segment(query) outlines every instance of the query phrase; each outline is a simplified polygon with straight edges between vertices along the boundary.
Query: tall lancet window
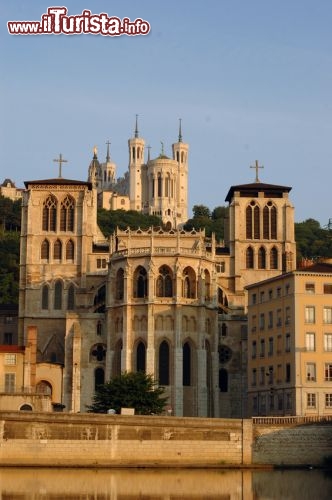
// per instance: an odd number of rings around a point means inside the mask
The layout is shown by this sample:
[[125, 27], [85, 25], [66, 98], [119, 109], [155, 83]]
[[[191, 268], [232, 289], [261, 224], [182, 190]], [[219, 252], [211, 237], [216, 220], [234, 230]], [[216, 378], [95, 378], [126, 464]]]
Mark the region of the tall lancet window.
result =
[[277, 209], [270, 200], [263, 210], [263, 239], [277, 239]]
[[145, 344], [141, 341], [137, 344], [136, 357], [136, 370], [137, 372], [141, 371], [145, 372], [146, 370], [146, 348]]
[[278, 251], [276, 247], [274, 247], [271, 249], [270, 256], [270, 269], [278, 269]]
[[161, 174], [158, 174], [157, 182], [158, 190], [158, 197], [162, 197], [162, 179]]
[[265, 251], [264, 247], [260, 247], [258, 251], [258, 268], [261, 269], [266, 269], [266, 249]]
[[157, 279], [156, 286], [156, 293], [157, 297], [172, 297], [173, 293], [173, 285], [172, 274], [170, 268], [167, 266], [162, 266], [159, 270], [159, 275]]
[[159, 385], [165, 386], [169, 385], [170, 381], [169, 382], [170, 369], [169, 365], [170, 363], [170, 359], [169, 344], [165, 340], [160, 344], [159, 351]]
[[41, 259], [44, 260], [49, 260], [49, 248], [50, 246], [48, 240], [45, 239], [42, 243], [41, 248]]
[[60, 230], [63, 231], [73, 231], [74, 229], [74, 210], [75, 204], [74, 200], [71, 196], [67, 195], [64, 199], [61, 204], [60, 215]]
[[246, 268], [249, 269], [253, 269], [254, 267], [254, 252], [252, 247], [248, 247], [246, 251]]
[[255, 201], [251, 201], [250, 205], [247, 206], [246, 211], [246, 239], [260, 239], [260, 209], [258, 205], [257, 205]]
[[42, 227], [43, 231], [56, 231], [57, 209], [57, 201], [55, 197], [51, 195], [46, 198], [43, 204], [43, 208]]
[[134, 274], [134, 284], [133, 282], [134, 296], [136, 298], [143, 298], [147, 297], [148, 293], [148, 279], [147, 272], [144, 267], [140, 266], [139, 265]]

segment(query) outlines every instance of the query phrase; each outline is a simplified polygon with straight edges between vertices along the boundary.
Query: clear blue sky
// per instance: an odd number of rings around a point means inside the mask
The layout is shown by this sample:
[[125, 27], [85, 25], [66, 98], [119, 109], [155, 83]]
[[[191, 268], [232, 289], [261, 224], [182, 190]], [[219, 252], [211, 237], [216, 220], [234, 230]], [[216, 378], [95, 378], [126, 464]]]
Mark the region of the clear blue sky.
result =
[[105, 12], [111, 16], [146, 19], [151, 25], [151, 33], [146, 36], [116, 38], [90, 35], [10, 36], [7, 31], [7, 20], [39, 20], [48, 7], [58, 4], [43, 1], [0, 0], [0, 93], [1, 155], [0, 182], [8, 176], [21, 188], [24, 180], [57, 177], [57, 166], [52, 160], [61, 152], [69, 162], [63, 167], [65, 177], [85, 180], [94, 145], [98, 145], [98, 158], [103, 161], [106, 153], [105, 142], [110, 139], [112, 160], [117, 164], [117, 176], [123, 175], [128, 165], [128, 139], [133, 133], [135, 114], [139, 115], [139, 131], [151, 148], [151, 156], [160, 154], [160, 141], [164, 141], [166, 154], [171, 155], [171, 144], [177, 140], [178, 118], [183, 120], [183, 140], [190, 144], [189, 185], [189, 206], [204, 204], [211, 208], [222, 205], [230, 186], [254, 181], [254, 171], [248, 167], [257, 159], [265, 167], [259, 178], [264, 182], [293, 186], [291, 198], [295, 206], [295, 221], [315, 218], [324, 226], [332, 216], [331, 195], [332, 93], [332, 2], [328, 0], [204, 0], [161, 0], [63, 1], [70, 15], [78, 15], [86, 8], [97, 14]]

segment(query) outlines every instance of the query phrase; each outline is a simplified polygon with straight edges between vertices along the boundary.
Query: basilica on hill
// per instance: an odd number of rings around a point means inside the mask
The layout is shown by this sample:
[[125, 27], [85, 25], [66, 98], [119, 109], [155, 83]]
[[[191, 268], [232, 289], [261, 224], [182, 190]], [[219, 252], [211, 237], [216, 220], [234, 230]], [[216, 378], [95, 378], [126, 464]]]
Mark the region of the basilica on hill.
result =
[[[220, 200], [228, 202], [229, 212], [223, 244], [205, 236], [204, 230], [184, 231], [183, 226], [188, 218], [188, 145], [182, 141], [181, 122], [177, 140], [172, 146], [172, 158], [166, 157], [163, 147], [159, 156], [152, 159], [145, 151], [145, 140], [139, 135], [137, 120], [133, 136], [128, 140], [129, 168], [124, 177], [116, 180], [115, 164], [111, 161], [108, 143], [105, 163], [100, 163], [95, 149], [88, 171], [88, 181], [70, 180], [62, 177], [61, 169], [57, 178], [25, 181], [22, 206], [21, 262], [19, 306], [19, 343], [27, 345], [34, 337], [36, 344], [36, 363], [44, 368], [36, 382], [48, 388], [54, 403], [64, 405], [65, 411], [85, 412], [92, 399], [96, 387], [122, 371], [144, 371], [152, 375], [167, 392], [169, 412], [176, 416], [239, 417], [247, 415], [247, 294], [244, 287], [295, 269], [294, 212], [289, 196], [290, 187], [260, 182], [257, 162], [255, 181], [229, 187], [220, 185]], [[123, 208], [159, 215], [165, 226], [146, 230], [118, 230], [109, 239], [105, 238], [97, 224], [97, 210], [99, 206], [109, 209]]]

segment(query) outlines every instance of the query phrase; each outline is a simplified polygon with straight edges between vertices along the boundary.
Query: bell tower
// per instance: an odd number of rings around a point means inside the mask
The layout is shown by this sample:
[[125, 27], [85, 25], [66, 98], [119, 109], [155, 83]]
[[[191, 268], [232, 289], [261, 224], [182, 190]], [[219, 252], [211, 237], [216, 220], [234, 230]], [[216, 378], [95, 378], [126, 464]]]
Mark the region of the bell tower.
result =
[[145, 142], [143, 138], [139, 137], [138, 126], [138, 115], [136, 115], [135, 129], [134, 133], [134, 137], [128, 140], [129, 154], [129, 174], [130, 176], [129, 187], [130, 209], [140, 211], [142, 208], [142, 167], [144, 164], [144, 152]]
[[188, 218], [188, 157], [189, 145], [183, 142], [182, 137], [182, 121], [183, 120], [179, 119], [179, 126], [178, 141], [172, 145], [173, 158], [177, 163], [177, 175], [176, 190], [177, 208], [176, 206], [177, 214], [177, 221], [185, 222]]

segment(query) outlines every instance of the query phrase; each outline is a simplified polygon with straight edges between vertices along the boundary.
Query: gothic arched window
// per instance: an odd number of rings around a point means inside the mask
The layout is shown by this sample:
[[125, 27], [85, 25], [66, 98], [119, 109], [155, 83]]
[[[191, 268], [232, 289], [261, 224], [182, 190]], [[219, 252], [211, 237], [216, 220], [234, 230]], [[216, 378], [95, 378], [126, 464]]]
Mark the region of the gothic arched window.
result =
[[253, 269], [254, 267], [254, 252], [252, 247], [248, 247], [246, 251], [246, 268], [249, 269]]
[[196, 276], [194, 270], [190, 267], [186, 267], [183, 272], [183, 297], [188, 298], [196, 298]]
[[62, 242], [58, 239], [57, 239], [54, 244], [53, 251], [53, 256], [54, 260], [61, 260], [62, 258]]
[[255, 201], [251, 201], [250, 205], [247, 206], [246, 211], [246, 239], [260, 239], [260, 210], [258, 206]]
[[274, 247], [271, 249], [270, 256], [270, 269], [278, 269], [278, 251], [276, 247]]
[[134, 277], [134, 297], [137, 298], [143, 298], [147, 297], [148, 293], [148, 281], [147, 272], [145, 268], [141, 266], [140, 266], [135, 270]]
[[261, 269], [266, 269], [266, 250], [262, 247], [260, 247], [258, 251], [258, 268]]
[[158, 197], [162, 197], [162, 179], [161, 174], [158, 174], [157, 181]]
[[69, 240], [66, 244], [66, 260], [74, 261], [74, 242], [71, 240]]
[[254, 239], [260, 239], [260, 210], [258, 206], [256, 205], [254, 208], [253, 212], [254, 218], [254, 233], [253, 235]]
[[44, 285], [42, 289], [42, 309], [44, 310], [48, 310], [49, 306], [49, 287], [46, 285]]
[[263, 210], [263, 239], [277, 239], [277, 209], [270, 200]]
[[117, 272], [116, 276], [116, 280], [115, 285], [116, 291], [115, 295], [117, 300], [122, 300], [124, 297], [124, 271], [121, 267]]
[[191, 384], [192, 372], [191, 374], [192, 369], [191, 354], [191, 347], [188, 341], [183, 346], [183, 386], [190, 386]]
[[74, 229], [74, 215], [75, 211], [74, 210], [75, 204], [74, 200], [71, 196], [67, 195], [61, 203], [60, 214], [60, 231], [73, 231]]
[[75, 289], [73, 284], [71, 284], [68, 289], [67, 302], [67, 309], [70, 310], [74, 310], [75, 306]]
[[44, 260], [49, 260], [49, 247], [50, 249], [49, 241], [45, 239], [42, 243], [41, 248], [41, 259]]
[[57, 201], [55, 197], [51, 195], [44, 201], [43, 205], [43, 209], [42, 226], [43, 231], [56, 231], [57, 209]]
[[159, 272], [159, 276], [157, 277], [156, 288], [156, 293], [157, 297], [172, 297], [173, 295], [173, 288], [172, 275], [171, 271], [169, 267], [164, 265], [160, 267]]
[[138, 372], [140, 371], [145, 372], [146, 368], [146, 349], [145, 344], [141, 341], [137, 344], [136, 353], [136, 371]]
[[63, 289], [62, 282], [60, 281], [56, 281], [54, 289], [54, 309], [57, 310], [61, 310], [62, 308], [62, 295]]
[[165, 340], [160, 344], [159, 351], [159, 385], [160, 385], [164, 386], [169, 385], [170, 366], [169, 365], [170, 359], [169, 344]]

